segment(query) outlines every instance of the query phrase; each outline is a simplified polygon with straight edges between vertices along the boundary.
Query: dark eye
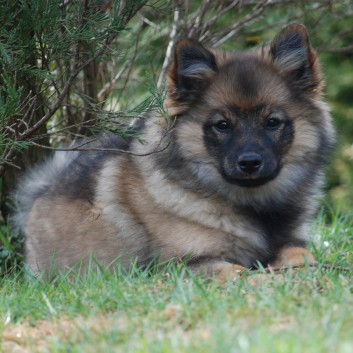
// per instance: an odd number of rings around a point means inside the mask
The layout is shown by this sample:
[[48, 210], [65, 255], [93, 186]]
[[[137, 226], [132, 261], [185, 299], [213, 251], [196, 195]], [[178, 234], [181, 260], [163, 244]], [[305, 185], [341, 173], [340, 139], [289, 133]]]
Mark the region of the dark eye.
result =
[[274, 129], [279, 128], [282, 123], [282, 122], [279, 118], [275, 117], [273, 117], [269, 118], [266, 122], [266, 127], [270, 129]]
[[220, 121], [215, 124], [216, 129], [222, 132], [227, 132], [231, 129], [231, 125], [228, 121], [224, 120]]

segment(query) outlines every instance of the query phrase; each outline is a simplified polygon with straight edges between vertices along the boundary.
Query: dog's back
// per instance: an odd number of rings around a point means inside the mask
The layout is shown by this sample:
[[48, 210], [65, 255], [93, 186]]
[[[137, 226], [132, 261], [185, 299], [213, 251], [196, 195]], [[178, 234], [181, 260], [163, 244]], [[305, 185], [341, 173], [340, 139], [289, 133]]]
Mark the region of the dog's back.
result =
[[[78, 260], [87, 258], [94, 253], [94, 239], [89, 239], [90, 232], [94, 238], [105, 232], [104, 226], [98, 224], [96, 218], [100, 218], [93, 205], [95, 198], [97, 180], [104, 164], [110, 161], [118, 165], [121, 153], [129, 148], [129, 142], [113, 134], [105, 133], [89, 142], [83, 140], [71, 147], [72, 151], [57, 151], [41, 165], [36, 167], [27, 174], [19, 185], [15, 197], [15, 201], [18, 207], [18, 211], [11, 220], [15, 227], [22, 229], [27, 236], [26, 241], [26, 255], [28, 263], [34, 272], [38, 273], [42, 269], [49, 269], [52, 265], [54, 270], [58, 267], [68, 267]], [[59, 258], [67, 258], [60, 266]], [[60, 249], [55, 245], [60, 240]], [[85, 151], [74, 151], [77, 147]], [[84, 250], [85, 245], [89, 247], [89, 251]], [[71, 239], [74, 232], [77, 238]], [[80, 239], [79, 234], [85, 237]], [[36, 237], [30, 236], [37, 233]], [[98, 225], [92, 227], [92, 223]], [[115, 252], [113, 257], [117, 257]]]
[[57, 181], [62, 173], [64, 173], [70, 166], [73, 160], [77, 158], [79, 152], [70, 152], [64, 153], [57, 152], [53, 156], [43, 163], [32, 170], [24, 177], [19, 185], [14, 197], [18, 210], [11, 219], [12, 223], [24, 230], [28, 216], [28, 215], [36, 199], [46, 193]]

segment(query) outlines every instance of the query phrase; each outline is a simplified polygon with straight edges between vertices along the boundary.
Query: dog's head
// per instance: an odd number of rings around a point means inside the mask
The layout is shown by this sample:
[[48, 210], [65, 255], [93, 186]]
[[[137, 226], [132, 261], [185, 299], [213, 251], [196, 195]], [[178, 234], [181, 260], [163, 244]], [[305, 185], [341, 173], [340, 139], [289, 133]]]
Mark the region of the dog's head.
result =
[[180, 40], [176, 45], [173, 63], [169, 71], [167, 105], [171, 115], [177, 117], [177, 135], [185, 158], [193, 162], [200, 173], [203, 164], [214, 167], [226, 183], [243, 187], [258, 187], [273, 181], [282, 173], [282, 179], [291, 172], [298, 175], [299, 171], [294, 169], [304, 163], [317, 163], [324, 154], [325, 147], [331, 143], [333, 134], [328, 112], [321, 100], [321, 92], [322, 82], [320, 69], [316, 54], [310, 45], [305, 26], [295, 24], [284, 29], [269, 46], [255, 52], [226, 53], [208, 50], [197, 41], [189, 39]]

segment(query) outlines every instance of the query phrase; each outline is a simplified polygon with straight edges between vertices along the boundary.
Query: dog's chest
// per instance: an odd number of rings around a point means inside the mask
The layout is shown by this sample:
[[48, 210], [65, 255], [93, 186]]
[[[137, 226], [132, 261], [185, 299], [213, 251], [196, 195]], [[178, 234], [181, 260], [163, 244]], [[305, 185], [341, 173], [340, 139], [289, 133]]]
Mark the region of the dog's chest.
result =
[[[241, 244], [260, 251], [267, 247], [263, 231], [256, 222], [253, 222], [243, 215], [237, 212], [237, 209], [229, 202], [214, 196], [206, 196], [201, 194], [197, 191], [186, 190], [179, 186], [168, 182], [156, 172], [152, 179], [153, 183], [147, 184], [148, 190], [157, 205], [168, 213], [186, 221], [196, 223], [208, 228], [210, 231], [221, 232], [225, 233], [229, 242], [229, 247], [237, 246]], [[155, 187], [157, 179], [158, 188]]]

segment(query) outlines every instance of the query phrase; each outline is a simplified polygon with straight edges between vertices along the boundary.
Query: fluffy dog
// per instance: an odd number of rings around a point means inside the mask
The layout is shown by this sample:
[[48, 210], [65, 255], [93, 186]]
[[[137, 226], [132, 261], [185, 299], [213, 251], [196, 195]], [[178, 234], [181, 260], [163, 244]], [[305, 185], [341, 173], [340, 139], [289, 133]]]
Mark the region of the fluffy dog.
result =
[[63, 270], [80, 261], [84, 263], [93, 255], [100, 264], [114, 266], [117, 262], [127, 269], [133, 260], [140, 266], [145, 266], [153, 260], [183, 259], [192, 270], [221, 275], [235, 271], [239, 265], [250, 268], [258, 263], [265, 265], [281, 265], [315, 260], [305, 248], [308, 236], [307, 226], [315, 213], [323, 182], [323, 166], [334, 139], [334, 134], [329, 111], [321, 95], [322, 83], [320, 67], [315, 51], [311, 48], [305, 26], [295, 24], [283, 29], [270, 45], [257, 51], [232, 53], [207, 50], [198, 40], [184, 39], [176, 43], [173, 63], [168, 72], [168, 95], [165, 105], [170, 115], [170, 123], [158, 113], [150, 114], [141, 125], [141, 136], [147, 142], [143, 144], [136, 140], [125, 141], [116, 136], [105, 134], [92, 147], [93, 151], [56, 152], [52, 159], [31, 172], [20, 185], [18, 196], [20, 208], [15, 218], [26, 236], [26, 259], [34, 274], [47, 273], [50, 269]]

